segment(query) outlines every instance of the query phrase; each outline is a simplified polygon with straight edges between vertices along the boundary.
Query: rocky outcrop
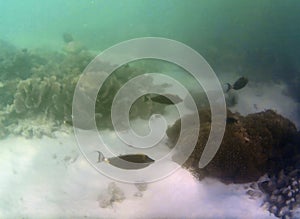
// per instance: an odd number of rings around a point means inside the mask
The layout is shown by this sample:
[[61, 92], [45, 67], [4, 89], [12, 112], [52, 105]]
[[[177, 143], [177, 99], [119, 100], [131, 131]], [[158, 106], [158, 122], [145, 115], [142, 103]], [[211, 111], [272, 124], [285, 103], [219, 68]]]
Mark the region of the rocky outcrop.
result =
[[[210, 163], [203, 169], [198, 169], [198, 164], [207, 140], [210, 130], [210, 110], [201, 110], [199, 113], [201, 124], [197, 144], [189, 159], [184, 163], [184, 167], [188, 168], [200, 179], [206, 176], [215, 177], [226, 183], [232, 182], [239, 183], [254, 181], [264, 174], [275, 172], [287, 164], [286, 161], [293, 152], [293, 146], [289, 146], [288, 142], [296, 133], [295, 125], [287, 119], [271, 110], [266, 111], [249, 115], [244, 117], [238, 114], [234, 114], [228, 111], [226, 130], [220, 147], [217, 153]], [[180, 120], [167, 130], [167, 134], [172, 144], [176, 143], [180, 127]], [[188, 144], [189, 134], [189, 130], [183, 130], [186, 139], [185, 144]]]
[[278, 217], [283, 218], [292, 218], [293, 214], [293, 209], [299, 206], [300, 202], [300, 169], [290, 169], [281, 170], [278, 174], [272, 175], [266, 179], [259, 182], [258, 185], [261, 191], [265, 193], [265, 197], [263, 206], [273, 214]]

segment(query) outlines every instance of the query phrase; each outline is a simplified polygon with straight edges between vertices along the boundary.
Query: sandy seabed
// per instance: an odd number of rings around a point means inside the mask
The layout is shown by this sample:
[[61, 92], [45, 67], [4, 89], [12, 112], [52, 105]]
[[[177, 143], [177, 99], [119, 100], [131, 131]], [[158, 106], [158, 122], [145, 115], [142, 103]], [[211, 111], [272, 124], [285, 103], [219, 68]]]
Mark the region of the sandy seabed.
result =
[[[61, 132], [57, 132], [56, 138], [28, 139], [12, 136], [0, 141], [0, 218], [158, 218], [245, 218], [275, 218], [268, 211], [261, 206], [264, 198], [251, 199], [246, 193], [245, 184], [235, 185], [225, 185], [216, 180], [208, 179], [199, 182], [186, 170], [181, 168], [170, 176], [160, 181], [148, 184], [147, 190], [142, 192], [142, 198], [135, 195], [138, 190], [135, 185], [116, 182], [116, 185], [122, 189], [126, 198], [121, 202], [115, 202], [107, 208], [100, 208], [99, 203], [99, 196], [106, 190], [108, 185], [112, 180], [102, 175], [91, 166], [80, 153], [74, 135]], [[298, 105], [282, 93], [283, 85], [267, 85], [250, 85], [239, 93], [239, 104], [233, 109], [245, 114], [271, 108], [294, 121], [299, 126], [297, 115]], [[277, 98], [271, 98], [274, 94]]]
[[117, 186], [123, 190], [126, 198], [121, 202], [116, 202], [106, 208], [100, 208], [98, 198], [106, 189], [108, 185], [112, 180], [102, 175], [93, 168], [88, 163], [78, 150], [74, 136], [58, 133], [56, 139], [47, 138], [30, 140], [18, 137], [12, 137], [1, 141], [0, 180], [0, 218], [91, 218], [152, 218], [156, 217], [173, 218], [184, 217], [207, 218], [272, 218], [267, 211], [260, 207], [262, 200], [254, 200], [249, 198], [243, 185], [225, 185], [215, 180], [207, 179], [199, 182], [186, 170], [180, 169], [170, 176], [160, 181], [148, 184], [147, 190], [143, 192], [143, 197], [137, 197], [133, 195], [138, 191], [135, 185], [116, 182]]

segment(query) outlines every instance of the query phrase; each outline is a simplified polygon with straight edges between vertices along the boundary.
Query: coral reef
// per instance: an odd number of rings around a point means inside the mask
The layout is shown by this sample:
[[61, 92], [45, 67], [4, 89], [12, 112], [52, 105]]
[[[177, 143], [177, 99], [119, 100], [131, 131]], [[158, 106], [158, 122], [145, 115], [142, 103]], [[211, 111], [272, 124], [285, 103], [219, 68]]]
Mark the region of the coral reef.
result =
[[[66, 122], [71, 116], [71, 107], [73, 94], [77, 80], [77, 77], [66, 77], [60, 80], [58, 80], [54, 75], [49, 77], [32, 77], [25, 80], [20, 80], [16, 86], [16, 90], [14, 95], [12, 103], [2, 107], [2, 113], [5, 114], [3, 121], [6, 125], [2, 132], [8, 134], [21, 135], [27, 137], [41, 137], [45, 135], [53, 137], [53, 132]], [[4, 133], [1, 137], [5, 137]]]
[[[244, 183], [257, 180], [261, 176], [266, 173], [271, 173], [276, 171], [285, 165], [284, 159], [290, 155], [288, 141], [296, 134], [296, 129], [294, 124], [280, 115], [271, 110], [259, 113], [251, 114], [244, 117], [238, 114], [233, 114], [228, 110], [228, 120], [223, 140], [217, 153], [211, 162], [203, 170], [197, 167], [210, 131], [210, 114], [209, 110], [200, 110], [199, 113], [201, 124], [197, 144], [189, 159], [185, 162], [184, 166], [192, 171], [197, 177], [201, 178], [207, 176], [218, 178], [224, 182]], [[180, 127], [180, 119], [174, 125], [167, 130], [167, 134], [173, 146], [177, 140]], [[189, 130], [183, 130], [185, 138], [184, 144], [189, 144]], [[176, 154], [173, 159], [176, 161]]]
[[24, 116], [28, 117], [39, 114], [44, 114], [48, 118], [52, 118], [61, 121], [67, 116], [71, 116], [71, 106], [73, 93], [75, 88], [78, 77], [72, 78], [66, 77], [62, 80], [58, 80], [54, 75], [50, 77], [39, 78], [37, 77], [28, 79], [20, 81], [17, 87], [17, 90], [14, 96], [13, 109], [19, 117]]
[[26, 137], [40, 137], [44, 135], [53, 136], [53, 131], [57, 130], [66, 120], [70, 121], [72, 100], [75, 87], [80, 74], [92, 58], [88, 51], [82, 51], [73, 54], [42, 50], [30, 51], [27, 49], [20, 50], [6, 42], [0, 40], [0, 89], [1, 93], [0, 100], [0, 124], [1, 130], [0, 137], [4, 137], [9, 134], [22, 135]]
[[5, 113], [1, 111], [0, 112], [0, 139], [5, 137], [5, 135], [6, 137], [8, 133], [6, 132], [8, 132], [5, 125]]
[[285, 152], [286, 156], [284, 158], [285, 165], [282, 165], [283, 169], [274, 173], [269, 174], [261, 178], [257, 183], [259, 188], [265, 195], [263, 207], [267, 209], [271, 213], [277, 217], [284, 218], [298, 218], [300, 213], [295, 210], [299, 209], [300, 203], [300, 152], [299, 146], [300, 140], [300, 132], [298, 132], [293, 139], [286, 148]]
[[47, 57], [43, 57], [35, 51], [30, 51], [26, 48], [22, 49], [17, 48], [5, 41], [0, 40], [0, 81], [4, 82], [2, 81], [17, 79], [26, 79], [35, 73], [31, 70], [41, 65], [47, 64]]
[[[72, 102], [74, 90], [81, 73], [93, 58], [92, 54], [82, 46], [79, 42], [71, 40], [67, 42], [62, 51], [57, 51], [39, 50], [31, 51], [27, 49], [18, 49], [6, 42], [0, 40], [0, 90], [1, 94], [0, 99], [0, 124], [1, 130], [0, 137], [4, 137], [9, 134], [22, 135], [28, 137], [40, 137], [44, 135], [53, 136], [52, 132], [65, 124], [72, 125]], [[114, 96], [117, 92], [129, 79], [152, 70], [150, 68], [144, 69], [145, 62], [122, 66], [111, 75], [107, 79], [98, 94], [96, 105], [96, 123], [99, 128], [112, 128], [111, 117], [111, 106]], [[131, 110], [130, 116], [131, 120], [138, 117], [147, 118], [154, 112], [163, 112], [163, 107], [151, 102], [145, 103], [142, 99], [135, 102]], [[137, 85], [136, 89], [143, 89], [153, 85], [152, 77], [148, 77], [143, 84]], [[93, 87], [93, 80], [87, 86], [88, 91], [98, 91], [98, 88]], [[110, 66], [110, 63], [102, 63], [101, 66]], [[163, 87], [157, 86], [157, 91], [162, 91]], [[153, 69], [156, 65], [150, 65]]]
[[[126, 82], [132, 78], [145, 73], [147, 69], [140, 68], [136, 66], [125, 65], [116, 70], [113, 74], [110, 75], [101, 88], [98, 94], [95, 110], [96, 114], [96, 120], [98, 128], [112, 128], [111, 115], [111, 107], [114, 97], [118, 91]], [[130, 110], [130, 119], [133, 119], [139, 117], [143, 119], [148, 119], [154, 112], [159, 113], [164, 113], [164, 108], [162, 105], [153, 103], [152, 101], [145, 102], [143, 98], [140, 98], [133, 104]], [[144, 89], [146, 90], [150, 87], [155, 88], [157, 92], [162, 92], [164, 88], [163, 86], [153, 84], [153, 78], [150, 76], [145, 76], [142, 83], [136, 84], [131, 89], [135, 91]], [[134, 93], [130, 93], [127, 97], [129, 99], [134, 96]], [[125, 99], [121, 101], [126, 101]]]
[[138, 190], [138, 191], [134, 193], [134, 196], [137, 197], [143, 197], [143, 192], [147, 190], [148, 186], [148, 184], [146, 183], [135, 183], [135, 185]]
[[265, 193], [265, 197], [263, 207], [268, 210], [277, 217], [282, 218], [299, 218], [293, 215], [293, 210], [298, 208], [300, 203], [300, 193], [299, 189], [300, 183], [300, 169], [285, 169], [287, 170], [282, 170], [277, 174], [271, 176], [259, 182], [258, 185], [262, 192]]
[[[56, 76], [51, 77], [47, 78], [40, 79], [42, 78], [32, 78], [20, 81], [17, 87], [17, 91], [14, 96], [14, 101], [13, 103], [15, 112], [18, 114], [25, 113], [35, 113], [39, 111], [46, 113], [50, 110], [49, 106], [54, 98], [54, 97], [59, 95], [61, 91], [61, 84], [56, 81]], [[49, 102], [50, 104], [45, 103]], [[57, 106], [53, 106], [54, 108]]]
[[[32, 137], [40, 138], [44, 136], [47, 136], [52, 138], [55, 137], [55, 131], [62, 130], [62, 127], [57, 123], [53, 120], [45, 119], [47, 118], [42, 115], [38, 115], [35, 119], [31, 118], [19, 120], [17, 124], [13, 123], [6, 127], [6, 131], [11, 134], [14, 135], [22, 136], [26, 138], [34, 138]], [[66, 132], [70, 132], [70, 128], [69, 131], [66, 126]]]
[[5, 107], [8, 105], [12, 104], [14, 100], [14, 95], [17, 88], [17, 86], [19, 82], [19, 80], [15, 79], [14, 80], [4, 81], [6, 82], [1, 82], [0, 91], [1, 95], [0, 96], [0, 109]]

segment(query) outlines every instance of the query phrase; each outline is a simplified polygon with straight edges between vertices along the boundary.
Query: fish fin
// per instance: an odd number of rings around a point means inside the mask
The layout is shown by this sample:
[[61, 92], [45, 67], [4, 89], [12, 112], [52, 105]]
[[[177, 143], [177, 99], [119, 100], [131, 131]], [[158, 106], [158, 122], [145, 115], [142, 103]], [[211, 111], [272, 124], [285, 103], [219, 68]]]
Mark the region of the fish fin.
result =
[[243, 76], [241, 77], [235, 81], [236, 82], [232, 85], [232, 89], [237, 90], [239, 90], [245, 87], [248, 83], [248, 78], [247, 78]]
[[226, 93], [230, 91], [233, 87], [230, 83], [225, 83], [225, 87], [226, 86], [228, 87], [224, 88], [224, 93]]
[[102, 153], [103, 152], [97, 151], [96, 151], [99, 155], [98, 154], [98, 159], [97, 163], [99, 163], [107, 160]]
[[145, 95], [144, 96], [144, 102], [148, 102], [150, 99], [149, 95], [147, 94]]

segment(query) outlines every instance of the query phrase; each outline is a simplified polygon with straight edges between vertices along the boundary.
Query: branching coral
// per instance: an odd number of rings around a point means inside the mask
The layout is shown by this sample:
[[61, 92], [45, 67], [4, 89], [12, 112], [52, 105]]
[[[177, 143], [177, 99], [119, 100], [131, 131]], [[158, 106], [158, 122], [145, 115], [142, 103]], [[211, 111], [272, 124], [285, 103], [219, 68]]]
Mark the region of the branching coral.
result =
[[46, 112], [48, 111], [50, 107], [53, 107], [53, 98], [61, 93], [61, 84], [56, 81], [56, 76], [51, 77], [47, 78], [40, 79], [42, 78], [32, 78], [21, 81], [20, 82], [17, 87], [17, 91], [14, 97], [14, 108], [17, 114], [27, 113]]

